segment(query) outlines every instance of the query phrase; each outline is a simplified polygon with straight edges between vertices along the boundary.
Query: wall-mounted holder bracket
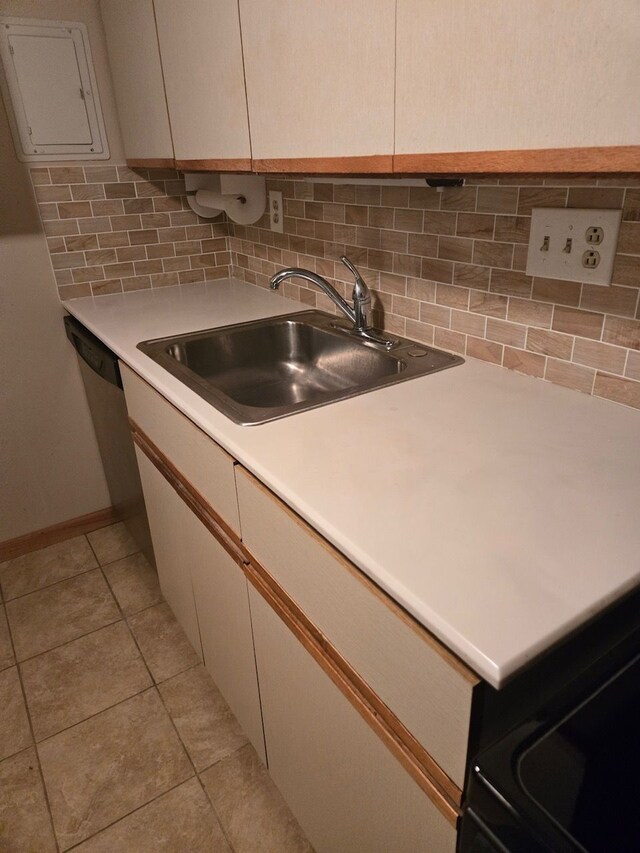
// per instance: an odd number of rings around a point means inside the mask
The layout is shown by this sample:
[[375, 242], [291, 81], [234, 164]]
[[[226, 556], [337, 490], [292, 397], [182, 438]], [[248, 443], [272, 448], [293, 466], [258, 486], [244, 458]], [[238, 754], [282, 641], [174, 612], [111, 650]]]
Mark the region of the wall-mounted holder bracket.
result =
[[225, 211], [232, 221], [244, 225], [253, 224], [264, 214], [266, 207], [266, 182], [264, 176], [250, 175], [207, 173], [200, 172], [196, 173], [184, 173], [188, 205], [202, 218], [215, 218]]

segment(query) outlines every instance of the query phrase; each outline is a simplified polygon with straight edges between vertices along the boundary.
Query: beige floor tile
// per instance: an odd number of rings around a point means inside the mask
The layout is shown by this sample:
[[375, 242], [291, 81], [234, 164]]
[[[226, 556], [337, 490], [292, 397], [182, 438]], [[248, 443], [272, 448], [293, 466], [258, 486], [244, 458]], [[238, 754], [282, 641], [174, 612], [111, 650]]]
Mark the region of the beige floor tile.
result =
[[85, 537], [79, 536], [21, 556], [0, 564], [0, 580], [5, 601], [61, 581], [96, 567], [97, 563], [94, 555]]
[[197, 770], [201, 771], [245, 745], [248, 741], [235, 717], [204, 667], [198, 666], [162, 683], [159, 688], [166, 707]]
[[24, 662], [21, 667], [24, 686], [36, 740], [40, 741], [142, 691], [153, 683], [125, 622], [121, 621]]
[[0, 671], [15, 663], [6, 615], [4, 605], [0, 605]]
[[155, 681], [163, 681], [199, 663], [199, 658], [167, 604], [163, 603], [147, 609], [130, 617], [128, 621], [135, 638]]
[[159, 585], [157, 573], [141, 552], [111, 563], [102, 569], [121, 608], [125, 615], [130, 615], [162, 601], [162, 596]]
[[86, 534], [100, 564], [104, 565], [132, 554], [140, 549], [130, 535], [124, 523], [120, 522]]
[[[28, 718], [18, 674], [17, 666], [3, 671], [0, 675], [0, 760], [20, 751], [33, 744]], [[0, 835], [0, 850], [2, 848]]]
[[215, 809], [227, 837], [236, 853], [309, 853], [312, 848], [253, 748], [249, 745], [214, 765], [201, 774], [202, 781]]
[[190, 777], [194, 772], [155, 689], [151, 689], [99, 714], [39, 744], [38, 749], [58, 842], [63, 850], [77, 844]]
[[8, 602], [6, 608], [18, 660], [23, 660], [50, 649], [118, 620], [120, 613], [100, 570], [96, 569], [77, 577]]
[[194, 778], [186, 782], [103, 831], [74, 849], [74, 853], [142, 853], [231, 853], [214, 812], [198, 781]]
[[49, 815], [47, 808], [35, 750], [31, 748], [0, 762], [0, 850], [9, 853], [56, 853], [56, 845]]

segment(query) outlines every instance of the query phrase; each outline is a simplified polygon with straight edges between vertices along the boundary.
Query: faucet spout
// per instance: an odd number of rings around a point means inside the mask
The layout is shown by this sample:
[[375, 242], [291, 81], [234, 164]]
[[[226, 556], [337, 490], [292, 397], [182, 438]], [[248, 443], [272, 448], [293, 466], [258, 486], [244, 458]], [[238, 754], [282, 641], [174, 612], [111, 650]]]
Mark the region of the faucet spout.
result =
[[293, 277], [301, 278], [319, 287], [334, 303], [355, 326], [356, 320], [356, 313], [328, 281], [321, 276], [309, 270], [302, 268], [295, 268], [286, 268], [273, 275], [270, 281], [270, 289], [277, 290], [282, 282], [287, 279]]

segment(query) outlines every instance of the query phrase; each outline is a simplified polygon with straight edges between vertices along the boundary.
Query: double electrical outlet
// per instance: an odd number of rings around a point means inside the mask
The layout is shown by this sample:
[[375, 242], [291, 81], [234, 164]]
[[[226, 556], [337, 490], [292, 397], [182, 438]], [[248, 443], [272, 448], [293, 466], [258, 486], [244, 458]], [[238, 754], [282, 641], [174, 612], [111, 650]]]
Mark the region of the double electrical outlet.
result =
[[528, 251], [526, 271], [528, 275], [606, 285], [610, 285], [622, 212], [618, 210], [609, 210], [558, 208], [533, 208]]

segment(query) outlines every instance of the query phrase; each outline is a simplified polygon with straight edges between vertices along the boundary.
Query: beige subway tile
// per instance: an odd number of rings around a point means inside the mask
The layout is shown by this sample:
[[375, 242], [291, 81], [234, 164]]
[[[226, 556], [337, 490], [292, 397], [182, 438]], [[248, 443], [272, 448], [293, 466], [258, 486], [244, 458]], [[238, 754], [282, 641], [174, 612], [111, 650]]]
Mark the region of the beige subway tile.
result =
[[428, 234], [415, 234], [404, 235], [406, 240], [408, 236], [408, 253], [414, 255], [435, 258], [438, 252], [438, 245], [439, 239], [437, 236]]
[[512, 268], [521, 271], [526, 271], [528, 247], [522, 244], [514, 244], [513, 258], [512, 263]]
[[165, 196], [166, 194], [163, 181], [153, 182], [144, 180], [135, 182], [135, 193], [133, 194], [139, 197], [156, 197]]
[[75, 219], [77, 218], [91, 216], [92, 212], [90, 202], [62, 202], [58, 204], [58, 213], [60, 219]]
[[[359, 246], [374, 249], [380, 249], [380, 229], [357, 226], [355, 230], [355, 239], [352, 241]], [[340, 239], [338, 230], [336, 227], [336, 239]], [[346, 240], [343, 242], [351, 242], [350, 240]]]
[[445, 284], [438, 283], [436, 287], [436, 298], [435, 300], [437, 304], [465, 311], [468, 309], [470, 291], [466, 288], [457, 287]]
[[104, 249], [97, 249], [86, 251], [85, 254], [86, 261], [88, 265], [94, 265], [111, 264], [117, 262], [117, 257], [116, 250], [112, 248], [108, 248]]
[[116, 167], [110, 166], [85, 166], [84, 169], [87, 182], [92, 183], [106, 183], [116, 181], [118, 176]]
[[517, 212], [519, 216], [526, 215], [530, 215], [532, 208], [545, 207], [565, 207], [567, 201], [568, 189], [561, 187], [556, 188], [550, 187], [520, 187], [519, 194], [519, 199]]
[[450, 325], [452, 330], [478, 337], [485, 337], [487, 317], [481, 315], [455, 309], [451, 311]]
[[635, 380], [640, 381], [640, 352], [638, 351], [629, 350], [628, 353], [625, 371], [625, 376]]
[[73, 281], [72, 270], [68, 268], [66, 269], [54, 270], [54, 274], [57, 286], [71, 284]]
[[446, 328], [450, 328], [451, 309], [447, 307], [424, 302], [420, 302], [420, 322], [442, 327]]
[[551, 319], [553, 315], [553, 305], [548, 305], [543, 302], [535, 302], [530, 299], [518, 299], [512, 296], [509, 300], [509, 309], [507, 313], [507, 319], [515, 323], [523, 323], [527, 326], [539, 326], [545, 329], [551, 328]]
[[46, 167], [31, 167], [29, 170], [32, 183], [34, 186], [41, 185], [50, 184], [51, 182], [49, 171]]
[[110, 279], [104, 281], [96, 282], [91, 284], [92, 294], [94, 296], [110, 294], [122, 292], [122, 283], [120, 279]]
[[184, 211], [169, 212], [172, 227], [173, 226], [183, 226], [194, 225], [198, 223], [198, 216], [192, 211]]
[[374, 185], [356, 185], [356, 203], [371, 206], [379, 206], [381, 202], [381, 190], [380, 186]]
[[410, 231], [419, 234], [422, 230], [423, 218], [421, 210], [412, 210], [409, 208], [396, 207], [393, 219], [395, 231]]
[[216, 253], [210, 253], [206, 254], [202, 254], [191, 256], [190, 261], [192, 268], [213, 267], [217, 266]]
[[625, 197], [623, 207], [623, 221], [640, 221], [640, 189], [632, 189], [628, 188], [625, 193]]
[[466, 355], [496, 364], [502, 364], [503, 348], [502, 344], [471, 336], [468, 335], [466, 345]]
[[57, 203], [40, 203], [38, 206], [40, 217], [43, 223], [52, 220], [58, 220], [59, 218]]
[[[188, 269], [191, 269], [189, 257], [174, 257], [166, 258], [160, 261], [162, 267], [162, 271], [166, 272], [170, 272]], [[149, 261], [146, 263], [155, 263], [155, 261]]]
[[[217, 266], [229, 266], [231, 262], [231, 253], [227, 252], [217, 252], [216, 254]], [[277, 271], [275, 265], [265, 260], [264, 262], [266, 274], [270, 277]]]
[[71, 284], [58, 287], [58, 295], [61, 300], [73, 299], [87, 296], [91, 296], [91, 285], [88, 283], [84, 283], [80, 284]]
[[[226, 239], [218, 237], [216, 238], [206, 239], [202, 241], [202, 252], [218, 252], [227, 250], [227, 246]], [[263, 247], [264, 251], [264, 257], [267, 258], [267, 247]]]
[[304, 218], [310, 220], [324, 220], [323, 211], [323, 204], [319, 202], [307, 201], [304, 205]]
[[334, 198], [333, 189], [333, 184], [313, 184], [313, 200], [317, 201], [321, 201], [333, 202]]
[[497, 242], [492, 240], [475, 240], [473, 243], [473, 264], [495, 267], [510, 268], [512, 264], [514, 244]]
[[393, 255], [393, 271], [398, 274], [410, 276], [419, 276], [421, 273], [421, 259], [416, 256], [397, 253]]
[[438, 327], [434, 327], [434, 346], [459, 354], [464, 354], [466, 347], [466, 336], [458, 332]]
[[493, 293], [487, 293], [471, 289], [470, 294], [469, 310], [473, 312], [504, 319], [507, 314], [508, 299], [504, 296]]
[[624, 192], [624, 188], [578, 187], [571, 187], [569, 190], [567, 206], [572, 208], [621, 209], [623, 202]]
[[86, 266], [79, 268], [75, 268], [73, 271], [73, 279], [75, 283], [82, 283], [96, 281], [105, 279], [104, 271], [102, 266]]
[[453, 262], [436, 259], [422, 258], [422, 262], [421, 277], [425, 279], [446, 283], [452, 283], [453, 279]]
[[597, 372], [593, 392], [597, 396], [602, 397], [640, 410], [640, 382], [609, 375], [605, 373]]
[[456, 234], [459, 236], [484, 239], [492, 239], [493, 237], [495, 219], [494, 215], [469, 213], [459, 213], [457, 219]]
[[572, 361], [609, 373], [623, 375], [628, 351], [622, 348], [578, 338], [573, 351]]
[[420, 303], [416, 300], [400, 296], [392, 296], [392, 312], [408, 319], [416, 320], [420, 320]]
[[602, 332], [604, 316], [600, 314], [557, 305], [555, 308], [552, 324], [552, 328], [556, 331], [564, 332], [568, 334], [595, 339], [600, 339]]
[[186, 239], [191, 240], [208, 239], [212, 237], [212, 231], [211, 224], [207, 223], [205, 224], [186, 226]]
[[367, 264], [368, 268], [375, 270], [387, 272], [394, 272], [393, 253], [374, 249], [369, 249], [367, 255]]
[[88, 183], [86, 184], [79, 184], [71, 186], [72, 195], [73, 199], [78, 201], [83, 200], [96, 200], [104, 198], [104, 186], [100, 183]]
[[[342, 203], [351, 204], [355, 203], [356, 198], [355, 185], [334, 185], [334, 201]], [[294, 183], [295, 198], [305, 199], [311, 197], [306, 195], [300, 194], [306, 192], [306, 185], [301, 182]]]
[[121, 232], [102, 233], [98, 234], [98, 240], [100, 248], [116, 248], [129, 245], [129, 232], [125, 231], [119, 231]]
[[407, 277], [406, 284], [406, 292], [408, 297], [422, 301], [435, 302], [436, 284], [430, 281], [426, 281], [415, 277]]
[[70, 268], [76, 268], [85, 266], [85, 260], [83, 252], [65, 252], [67, 253], [53, 255], [51, 258], [52, 265], [54, 270]]
[[154, 200], [149, 198], [128, 198], [122, 200], [123, 209], [124, 215], [137, 215], [145, 213], [152, 213], [157, 209], [154, 204]]
[[[160, 197], [137, 199], [137, 202], [144, 203], [145, 207], [144, 209], [140, 208], [134, 212], [151, 212], [152, 209], [156, 212], [174, 212], [182, 210], [182, 197], [168, 196], [166, 197]], [[151, 210], [147, 206], [148, 202], [152, 202]]]
[[116, 249], [117, 259], [118, 262], [123, 262], [139, 260], [143, 260], [147, 257], [144, 246], [124, 246]]
[[[441, 202], [441, 195], [436, 188], [422, 187], [410, 187], [409, 192], [408, 207], [413, 209], [426, 210], [439, 210]], [[398, 205], [398, 207], [404, 207], [404, 205]]]
[[577, 282], [564, 281], [553, 279], [535, 277], [533, 283], [533, 289], [532, 294], [533, 298], [540, 301], [577, 307], [580, 302], [582, 285]]
[[444, 188], [440, 194], [441, 198], [441, 202], [440, 206], [442, 210], [451, 210], [467, 212], [476, 211], [477, 187], [468, 187], [462, 187]]
[[141, 216], [137, 214], [126, 214], [128, 215], [113, 216], [111, 219], [112, 228], [114, 231], [131, 230], [140, 230], [142, 227], [141, 220]]
[[142, 213], [141, 217], [142, 228], [165, 228], [170, 227], [170, 218], [168, 213], [150, 213], [146, 214]]
[[345, 223], [345, 205], [334, 203], [323, 203], [323, 220], [334, 223]]
[[[150, 275], [152, 287], [159, 287], [170, 286], [179, 284], [179, 274], [176, 272], [163, 273], [165, 272]], [[207, 270], [207, 277], [209, 277], [209, 270]]]
[[[473, 240], [467, 238], [444, 236], [440, 236], [438, 240], [438, 250], [437, 257], [454, 261], [467, 262], [471, 261], [473, 250]], [[426, 235], [416, 235], [421, 237]]]
[[[352, 224], [365, 225], [369, 225], [373, 227], [388, 229], [392, 230], [394, 227], [394, 209], [383, 207], [364, 208], [367, 212], [367, 216], [364, 221], [354, 222]], [[356, 206], [352, 206], [350, 209], [355, 210], [361, 209]], [[345, 222], [351, 222], [352, 220], [350, 216]]]
[[519, 348], [524, 348], [528, 329], [524, 326], [512, 323], [507, 321], [489, 317], [486, 324], [486, 338], [496, 342]]
[[79, 219], [77, 220], [80, 233], [101, 234], [105, 234], [111, 231], [111, 225], [109, 217], [105, 216], [98, 216]]
[[620, 230], [617, 248], [618, 252], [624, 254], [633, 254], [640, 255], [640, 222], [622, 222]]
[[78, 225], [77, 220], [62, 220], [56, 219], [49, 221], [43, 221], [43, 227], [45, 235], [50, 236], [61, 236], [74, 235], [78, 233]]
[[67, 251], [64, 239], [63, 237], [46, 237], [47, 244], [50, 254], [53, 254]]
[[179, 271], [178, 275], [179, 277], [179, 284], [187, 284], [199, 282], [205, 280], [204, 270], [200, 269], [192, 270]]
[[546, 364], [546, 360], [544, 356], [528, 352], [524, 350], [505, 346], [503, 356], [503, 366], [521, 373], [540, 378], [544, 376]]
[[482, 290], [488, 290], [490, 281], [490, 269], [487, 267], [483, 267], [472, 264], [455, 263], [454, 268], [454, 274], [453, 283], [458, 286], [465, 286], [473, 289]]
[[529, 328], [527, 335], [527, 340], [526, 347], [529, 351], [565, 360], [570, 360], [574, 343], [574, 338], [568, 335], [543, 329]]
[[[294, 181], [294, 188], [295, 198], [298, 198], [308, 200], [313, 198], [313, 184], [303, 181]], [[339, 189], [344, 191], [349, 188], [346, 184]], [[355, 186], [351, 187], [353, 193], [353, 197], [355, 200]]]
[[518, 187], [490, 186], [484, 187], [479, 187], [477, 191], [477, 212], [500, 214], [511, 214], [516, 212], [518, 200]]
[[93, 216], [115, 216], [123, 214], [123, 205], [121, 200], [98, 200], [91, 202], [91, 208]]
[[494, 239], [500, 241], [528, 244], [531, 223], [530, 217], [520, 216], [506, 216], [498, 215], [496, 217]]
[[141, 245], [151, 243], [158, 243], [159, 241], [158, 231], [155, 229], [144, 229], [142, 230], [134, 230], [128, 232], [130, 244], [133, 245]]
[[134, 275], [134, 264], [131, 262], [117, 262], [119, 263], [110, 264], [105, 266], [105, 275], [109, 278], [119, 278], [130, 277]]
[[607, 316], [605, 322], [602, 339], [606, 342], [633, 349], [640, 350], [640, 320], [619, 318], [617, 317]]
[[186, 193], [184, 180], [180, 179], [171, 179], [165, 181], [164, 188], [167, 197], [183, 196]]
[[150, 277], [146, 275], [139, 276], [130, 276], [122, 279], [123, 292], [127, 292], [147, 289], [151, 288], [151, 284]]
[[381, 203], [383, 206], [394, 207], [409, 207], [409, 192], [410, 188], [405, 186], [381, 186]]
[[440, 235], [455, 235], [456, 231], [456, 213], [452, 212], [434, 211], [426, 210], [424, 214], [423, 231], [426, 233]]
[[45, 185], [45, 186], [35, 186], [35, 193], [37, 201], [43, 203], [72, 201], [71, 189], [69, 185]]
[[606, 287], [597, 285], [583, 284], [580, 307], [586, 310], [631, 317], [635, 316], [640, 294], [640, 289], [613, 285]]
[[403, 296], [406, 295], [407, 285], [407, 278], [390, 272], [381, 272], [377, 284], [374, 280], [373, 285], [386, 293]]
[[613, 283], [640, 288], [640, 256], [618, 254], [615, 259], [612, 279]]
[[52, 184], [76, 184], [85, 182], [85, 176], [82, 167], [50, 167], [49, 172]]
[[408, 319], [406, 320], [405, 329], [406, 335], [410, 340], [414, 340], [429, 346], [433, 345], [434, 335], [434, 329], [433, 325], [423, 323]]
[[592, 390], [595, 374], [594, 370], [565, 361], [552, 358], [548, 358], [545, 373], [545, 378], [553, 383], [589, 394]]
[[533, 278], [519, 271], [498, 269], [494, 268], [491, 272], [490, 285], [490, 291], [506, 295], [520, 297], [530, 297], [532, 292]]

